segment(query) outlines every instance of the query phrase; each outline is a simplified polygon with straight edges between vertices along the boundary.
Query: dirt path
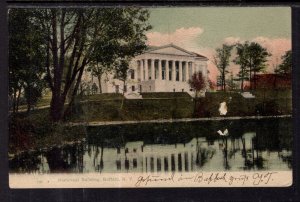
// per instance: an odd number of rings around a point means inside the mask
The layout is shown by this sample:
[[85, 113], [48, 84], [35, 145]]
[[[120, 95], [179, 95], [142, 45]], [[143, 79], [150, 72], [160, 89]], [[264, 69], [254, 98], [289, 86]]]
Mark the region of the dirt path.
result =
[[169, 119], [149, 120], [142, 120], [122, 121], [101, 121], [87, 122], [83, 122], [77, 123], [71, 122], [66, 125], [69, 125], [74, 126], [79, 125], [94, 126], [113, 125], [133, 124], [144, 123], [167, 123], [186, 122], [203, 121], [207, 121], [212, 120], [210, 121], [219, 120], [231, 120], [250, 119], [261, 119], [278, 118], [282, 118], [293, 117], [290, 115], [280, 115], [276, 116], [254, 116], [234, 117], [220, 117], [200, 118], [191, 118], [173, 119]]

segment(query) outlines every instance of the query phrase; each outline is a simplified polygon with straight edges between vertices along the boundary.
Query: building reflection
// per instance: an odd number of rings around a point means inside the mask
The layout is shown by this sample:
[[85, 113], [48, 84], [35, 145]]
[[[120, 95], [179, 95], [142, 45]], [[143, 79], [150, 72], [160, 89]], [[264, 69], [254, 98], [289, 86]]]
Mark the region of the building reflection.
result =
[[248, 132], [239, 137], [230, 137], [215, 139], [201, 137], [192, 139], [188, 142], [184, 143], [168, 144], [146, 144], [142, 141], [132, 141], [119, 146], [103, 144], [103, 142], [90, 144], [85, 143], [70, 145], [60, 148], [56, 147], [48, 151], [41, 151], [31, 155], [30, 158], [23, 158], [20, 156], [15, 160], [10, 161], [11, 168], [18, 168], [17, 172], [37, 172], [41, 173], [70, 172], [80, 173], [93, 172], [105, 173], [132, 172], [152, 173], [161, 172], [182, 172], [205, 171], [219, 171], [230, 170], [234, 171], [267, 169], [272, 170], [287, 170], [291, 169], [291, 158], [292, 154], [290, 150], [284, 149], [274, 151], [266, 149], [262, 150], [260, 145], [260, 141], [255, 132]]
[[[186, 172], [202, 170], [204, 171], [221, 170], [252, 170], [276, 168], [283, 169], [288, 169], [284, 160], [288, 158], [281, 158], [279, 152], [263, 151], [257, 149], [256, 137], [256, 133], [245, 133], [242, 137], [238, 138], [218, 139], [209, 141], [205, 138], [194, 138], [187, 143], [167, 144], [145, 144], [142, 141], [128, 142], [122, 147], [112, 148], [105, 148], [94, 145], [91, 148], [90, 154], [85, 153], [83, 158], [84, 172], [108, 172], [112, 173], [117, 172], [141, 172], [145, 173], [166, 172]], [[286, 152], [285, 156], [291, 156], [291, 152]]]

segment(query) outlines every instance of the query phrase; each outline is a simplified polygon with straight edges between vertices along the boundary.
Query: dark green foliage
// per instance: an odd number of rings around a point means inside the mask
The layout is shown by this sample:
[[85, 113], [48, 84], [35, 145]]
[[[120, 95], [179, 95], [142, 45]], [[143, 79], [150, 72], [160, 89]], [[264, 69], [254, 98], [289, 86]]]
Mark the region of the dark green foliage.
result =
[[228, 69], [230, 62], [231, 52], [233, 48], [233, 46], [224, 44], [223, 43], [222, 48], [217, 48], [216, 50], [216, 54], [214, 58], [214, 62], [220, 73], [220, 84], [224, 92], [226, 89], [226, 74], [228, 73]]
[[23, 9], [11, 9], [9, 13], [9, 94], [12, 98], [14, 112], [18, 111], [20, 97], [22, 96], [26, 99], [28, 112], [37, 102], [42, 95], [42, 92], [45, 87], [44, 73], [45, 71], [45, 62], [46, 48], [43, 42], [44, 39], [42, 33], [43, 30], [32, 21], [34, 14], [33, 10]]
[[[68, 115], [74, 102], [74, 98], [80, 86], [82, 76], [84, 71], [89, 65], [106, 66], [113, 64], [118, 59], [129, 59], [137, 54], [141, 53], [146, 47], [145, 43], [146, 39], [145, 32], [151, 28], [147, 21], [149, 14], [147, 10], [139, 8], [127, 7], [129, 8], [81, 8], [11, 9], [9, 13], [10, 27], [10, 82], [12, 99], [15, 104], [21, 91], [20, 88], [30, 88], [25, 91], [27, 98], [40, 95], [37, 81], [41, 81], [44, 75], [52, 94], [50, 113], [50, 117], [53, 122], [61, 121], [63, 117]], [[68, 96], [70, 108], [63, 107]], [[33, 102], [37, 102], [37, 99], [30, 99], [29, 106]], [[24, 82], [20, 79], [24, 77], [31, 80]], [[115, 70], [113, 66], [111, 70]]]
[[290, 50], [288, 51], [281, 57], [282, 61], [282, 62], [279, 66], [279, 67], [275, 73], [281, 74], [285, 75], [283, 74], [291, 74], [292, 68], [292, 51]]

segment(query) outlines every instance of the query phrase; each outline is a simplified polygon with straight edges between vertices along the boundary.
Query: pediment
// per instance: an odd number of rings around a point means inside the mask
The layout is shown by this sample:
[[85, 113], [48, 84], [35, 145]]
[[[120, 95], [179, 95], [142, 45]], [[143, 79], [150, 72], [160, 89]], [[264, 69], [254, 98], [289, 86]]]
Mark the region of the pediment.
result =
[[194, 56], [196, 55], [192, 53], [181, 48], [177, 47], [173, 45], [168, 45], [170, 46], [164, 46], [156, 48], [151, 49], [146, 52], [150, 53], [154, 53], [163, 54], [173, 55], [190, 56]]

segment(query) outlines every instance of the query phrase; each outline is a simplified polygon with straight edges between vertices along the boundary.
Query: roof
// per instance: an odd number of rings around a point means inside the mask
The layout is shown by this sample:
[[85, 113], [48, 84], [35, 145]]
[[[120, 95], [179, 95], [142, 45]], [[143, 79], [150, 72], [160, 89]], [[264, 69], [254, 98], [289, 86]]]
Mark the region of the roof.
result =
[[207, 59], [208, 61], [208, 58], [200, 54], [186, 50], [178, 46], [173, 44], [172, 42], [171, 44], [169, 44], [161, 46], [149, 46], [147, 47], [145, 52], [150, 52], [156, 50], [165, 48], [172, 47], [179, 50], [191, 55], [195, 56], [202, 59]]

